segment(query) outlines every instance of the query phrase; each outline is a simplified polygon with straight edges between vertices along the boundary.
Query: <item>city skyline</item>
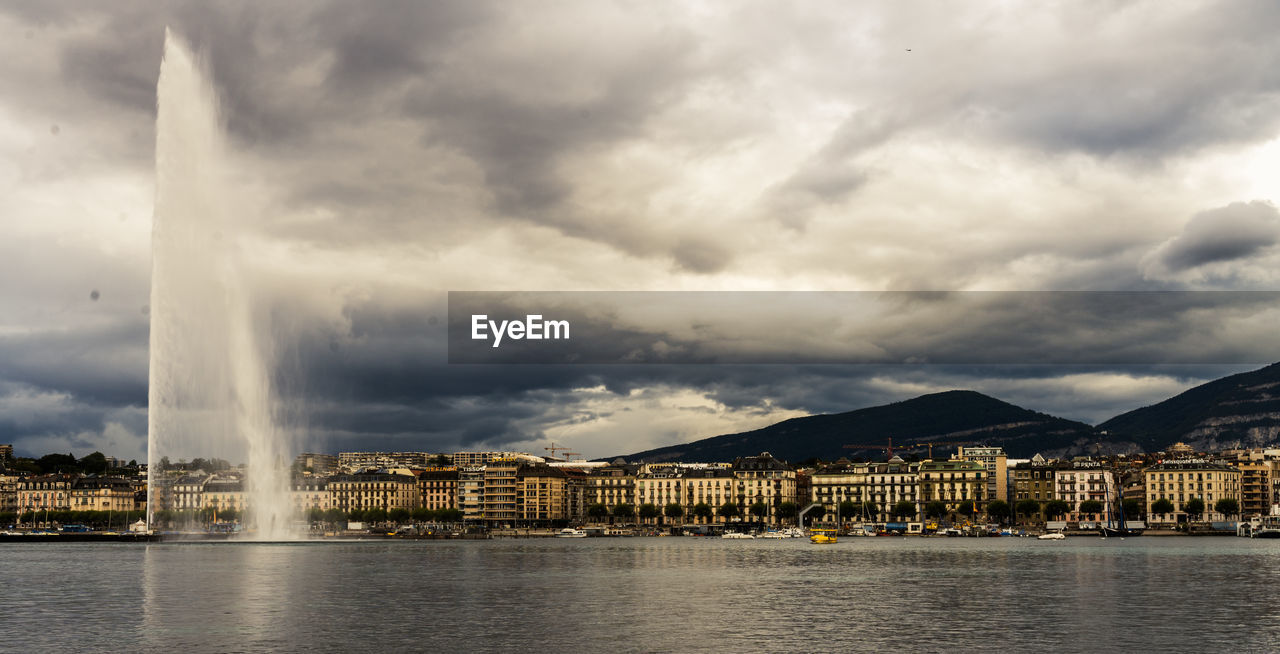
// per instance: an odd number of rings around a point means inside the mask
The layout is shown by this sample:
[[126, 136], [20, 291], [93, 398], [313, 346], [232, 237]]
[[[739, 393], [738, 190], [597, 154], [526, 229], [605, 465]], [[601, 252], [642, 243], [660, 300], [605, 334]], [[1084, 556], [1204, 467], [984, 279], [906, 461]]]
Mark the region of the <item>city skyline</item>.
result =
[[[446, 292], [452, 290], [998, 290], [1270, 290], [1277, 284], [1280, 59], [1280, 11], [1268, 4], [1087, 4], [1016, 13], [990, 3], [951, 7], [944, 22], [931, 4], [770, 6], [433, 4], [353, 13], [340, 4], [284, 3], [263, 7], [84, 3], [0, 8], [1, 77], [15, 92], [0, 100], [0, 188], [7, 198], [0, 263], [0, 440], [26, 452], [101, 451], [123, 458], [145, 458], [148, 306], [156, 80], [166, 25], [204, 52], [220, 100], [238, 181], [236, 206], [257, 217], [255, 230], [235, 236], [258, 263], [251, 272], [279, 324], [284, 366], [278, 373], [305, 450], [526, 449], [566, 441], [590, 457], [641, 450], [764, 426], [794, 416], [852, 410], [957, 387], [977, 390], [1030, 409], [1093, 423], [1253, 365], [1238, 364], [922, 366], [887, 365], [451, 366], [445, 363]], [[1257, 343], [1257, 331], [1211, 332], [1226, 347]], [[1027, 335], [1012, 324], [992, 326], [992, 341]]]

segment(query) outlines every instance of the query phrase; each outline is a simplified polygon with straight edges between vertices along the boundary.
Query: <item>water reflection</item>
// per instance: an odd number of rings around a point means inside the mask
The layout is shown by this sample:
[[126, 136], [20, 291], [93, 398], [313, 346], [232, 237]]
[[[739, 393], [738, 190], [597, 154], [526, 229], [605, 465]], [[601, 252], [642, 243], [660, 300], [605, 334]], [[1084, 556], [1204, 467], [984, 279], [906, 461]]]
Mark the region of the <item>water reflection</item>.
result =
[[[376, 542], [305, 544], [165, 544], [137, 547], [13, 546], [4, 552], [16, 571], [11, 587], [26, 590], [0, 602], [14, 635], [3, 644], [17, 651], [68, 649], [203, 652], [225, 651], [474, 650], [647, 651], [878, 650], [892, 648], [969, 651], [1052, 648], [1057, 651], [1218, 649], [1275, 650], [1280, 629], [1270, 593], [1280, 579], [1280, 546], [1240, 539], [1149, 539], [1124, 543], [1084, 542], [1046, 543], [1016, 539], [867, 539], [818, 548], [807, 543], [674, 538], [455, 542]], [[87, 572], [110, 568], [110, 577]]]

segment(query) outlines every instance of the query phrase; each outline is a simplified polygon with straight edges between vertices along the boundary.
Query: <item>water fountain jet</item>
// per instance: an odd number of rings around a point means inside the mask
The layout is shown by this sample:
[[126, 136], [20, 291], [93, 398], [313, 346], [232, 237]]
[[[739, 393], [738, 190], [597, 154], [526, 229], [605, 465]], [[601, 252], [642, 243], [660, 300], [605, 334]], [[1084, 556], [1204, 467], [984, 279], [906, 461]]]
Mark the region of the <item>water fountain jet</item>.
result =
[[165, 473], [158, 468], [162, 456], [214, 456], [247, 462], [245, 497], [247, 537], [266, 541], [292, 538], [286, 433], [273, 417], [274, 391], [270, 372], [274, 364], [274, 341], [269, 316], [255, 286], [244, 244], [254, 234], [251, 220], [230, 205], [236, 189], [228, 181], [228, 165], [216, 94], [196, 57], [183, 41], [166, 29], [165, 47], [157, 89], [156, 195], [153, 221], [148, 445], [148, 525], [154, 525], [154, 514], [163, 498]]

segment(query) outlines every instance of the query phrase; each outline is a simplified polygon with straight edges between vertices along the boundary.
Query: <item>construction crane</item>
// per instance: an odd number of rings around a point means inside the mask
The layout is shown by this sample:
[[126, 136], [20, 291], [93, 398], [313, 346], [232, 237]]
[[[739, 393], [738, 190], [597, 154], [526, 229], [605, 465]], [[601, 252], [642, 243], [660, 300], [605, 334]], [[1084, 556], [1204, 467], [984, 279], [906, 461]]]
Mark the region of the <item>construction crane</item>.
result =
[[567, 461], [571, 461], [573, 456], [578, 456], [582, 453], [575, 452], [571, 452], [567, 451], [564, 453]]
[[552, 458], [557, 456], [556, 452], [562, 450], [566, 451], [572, 448], [564, 446], [559, 446], [553, 441], [549, 447], [544, 447], [544, 450], [550, 451]]
[[935, 445], [970, 445], [979, 443], [979, 441], [927, 441], [925, 442], [917, 443], [913, 444], [912, 448], [927, 447], [928, 449], [928, 458], [932, 460], [932, 447]]
[[894, 449], [892, 438], [887, 438], [887, 444], [847, 444], [843, 446], [845, 449], [858, 450], [880, 450], [886, 452], [887, 458], [891, 459], [894, 455]]

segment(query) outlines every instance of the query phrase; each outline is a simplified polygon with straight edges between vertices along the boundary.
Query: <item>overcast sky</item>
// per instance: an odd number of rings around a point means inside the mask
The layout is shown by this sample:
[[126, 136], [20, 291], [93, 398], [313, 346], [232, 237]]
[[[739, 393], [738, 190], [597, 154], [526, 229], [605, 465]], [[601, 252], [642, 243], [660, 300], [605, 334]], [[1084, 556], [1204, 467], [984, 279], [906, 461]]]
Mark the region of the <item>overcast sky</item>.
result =
[[[1274, 290], [1280, 284], [1280, 7], [1271, 2], [1067, 2], [1019, 11], [1001, 3], [495, 3], [469, 2], [6, 3], [0, 6], [0, 385], [0, 438], [26, 456], [67, 451], [142, 458], [145, 452], [151, 226], [154, 202], [156, 85], [167, 25], [204, 55], [219, 98], [237, 178], [234, 193], [264, 253], [259, 268], [283, 335], [282, 393], [295, 402], [299, 446], [315, 450], [517, 448], [537, 452], [554, 440], [589, 456], [612, 455], [748, 429], [802, 414], [848, 410], [950, 388], [971, 388], [1029, 408], [1094, 423], [1250, 365], [756, 366], [452, 366], [445, 363], [442, 335], [449, 290]], [[1202, 314], [1196, 326], [1217, 352], [1258, 339], [1253, 329], [1205, 330]], [[1007, 324], [991, 333], [1026, 339], [1025, 325]]]

